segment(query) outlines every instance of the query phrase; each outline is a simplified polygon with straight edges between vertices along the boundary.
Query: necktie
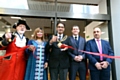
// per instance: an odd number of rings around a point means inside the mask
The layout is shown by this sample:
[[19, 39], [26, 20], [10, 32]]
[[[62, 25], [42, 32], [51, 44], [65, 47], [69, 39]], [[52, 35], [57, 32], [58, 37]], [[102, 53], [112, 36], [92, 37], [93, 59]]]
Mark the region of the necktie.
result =
[[61, 39], [61, 35], [59, 35], [59, 42]]
[[[102, 54], [102, 48], [100, 44], [100, 40], [97, 40], [98, 44], [98, 47], [100, 54]], [[103, 57], [101, 56], [100, 57], [101, 62], [103, 59]]]
[[78, 41], [76, 36], [75, 39], [76, 44]]

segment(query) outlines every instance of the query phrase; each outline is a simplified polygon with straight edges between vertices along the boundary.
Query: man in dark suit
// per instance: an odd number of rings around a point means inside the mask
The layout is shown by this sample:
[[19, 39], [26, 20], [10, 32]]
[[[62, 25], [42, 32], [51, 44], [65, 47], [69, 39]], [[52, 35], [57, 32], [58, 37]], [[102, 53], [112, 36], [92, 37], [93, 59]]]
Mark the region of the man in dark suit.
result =
[[57, 79], [62, 80], [67, 80], [67, 74], [69, 66], [69, 55], [67, 51], [67, 48], [62, 49], [58, 47], [60, 46], [59, 45], [63, 44], [67, 44], [68, 41], [66, 40], [68, 39], [66, 35], [63, 34], [63, 33], [65, 30], [65, 24], [61, 22], [58, 22], [57, 25], [56, 29], [57, 33], [56, 35], [51, 36], [46, 46], [46, 50], [51, 52], [47, 52], [49, 53], [49, 62], [50, 76], [51, 80], [59, 80]]
[[84, 50], [86, 41], [85, 40], [83, 37], [79, 36], [79, 32], [80, 32], [79, 26], [73, 26], [72, 29], [72, 33], [73, 35], [69, 37], [69, 41], [68, 45], [73, 47], [74, 48], [78, 50], [76, 50], [68, 49], [69, 55], [71, 56], [70, 59], [71, 59], [70, 66], [70, 71], [69, 76], [70, 80], [75, 80], [77, 71], [79, 74], [79, 76], [80, 80], [86, 80], [86, 71], [85, 58], [85, 54], [83, 52], [77, 51], [80, 50]]
[[[112, 61], [112, 59], [101, 56], [91, 55], [93, 54], [87, 54], [87, 56], [89, 60], [89, 65], [91, 80], [110, 80], [110, 65]], [[100, 28], [96, 27], [98, 28], [94, 28], [93, 32], [94, 36], [94, 39], [88, 41], [86, 45], [86, 51], [99, 53], [102, 54], [106, 54], [111, 56], [115, 55], [114, 54], [108, 42], [104, 40], [101, 39], [101, 32]]]

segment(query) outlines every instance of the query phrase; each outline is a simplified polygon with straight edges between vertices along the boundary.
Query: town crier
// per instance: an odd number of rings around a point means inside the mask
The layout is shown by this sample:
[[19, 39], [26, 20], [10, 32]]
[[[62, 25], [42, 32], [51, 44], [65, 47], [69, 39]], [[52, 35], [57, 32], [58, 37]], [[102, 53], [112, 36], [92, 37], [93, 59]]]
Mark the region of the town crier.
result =
[[26, 60], [27, 60], [25, 56], [26, 56], [25, 51], [27, 47], [26, 45], [28, 41], [28, 37], [27, 39], [24, 34], [25, 32], [25, 31], [30, 29], [25, 20], [18, 20], [18, 22], [13, 25], [13, 28], [17, 29], [15, 30], [17, 31], [13, 33], [9, 32], [6, 32], [3, 36], [1, 41], [0, 42], [0, 49], [3, 50], [3, 49], [7, 51], [6, 52], [4, 56], [0, 56], [0, 80], [24, 80], [25, 71], [26, 67]]

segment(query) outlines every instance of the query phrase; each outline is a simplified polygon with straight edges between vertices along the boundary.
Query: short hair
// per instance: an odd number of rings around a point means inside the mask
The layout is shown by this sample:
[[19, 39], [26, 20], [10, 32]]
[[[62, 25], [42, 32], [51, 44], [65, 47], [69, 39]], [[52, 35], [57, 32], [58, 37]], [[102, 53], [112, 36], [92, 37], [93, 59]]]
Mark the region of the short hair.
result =
[[74, 26], [73, 25], [71, 29], [72, 31], [73, 27], [77, 27], [80, 29], [78, 25], [74, 25]]
[[94, 27], [93, 30], [97, 28], [101, 30], [100, 31], [102, 30], [98, 27]]
[[63, 24], [65, 28], [65, 23], [58, 21], [60, 22], [57, 22], [56, 26], [60, 25], [58, 24]]

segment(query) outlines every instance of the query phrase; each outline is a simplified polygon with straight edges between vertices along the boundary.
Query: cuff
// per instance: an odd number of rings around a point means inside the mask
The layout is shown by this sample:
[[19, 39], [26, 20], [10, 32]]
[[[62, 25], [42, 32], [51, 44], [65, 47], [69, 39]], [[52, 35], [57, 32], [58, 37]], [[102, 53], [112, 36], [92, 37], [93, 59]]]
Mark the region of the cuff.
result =
[[1, 45], [4, 47], [8, 45], [10, 43], [5, 39], [1, 41]]

